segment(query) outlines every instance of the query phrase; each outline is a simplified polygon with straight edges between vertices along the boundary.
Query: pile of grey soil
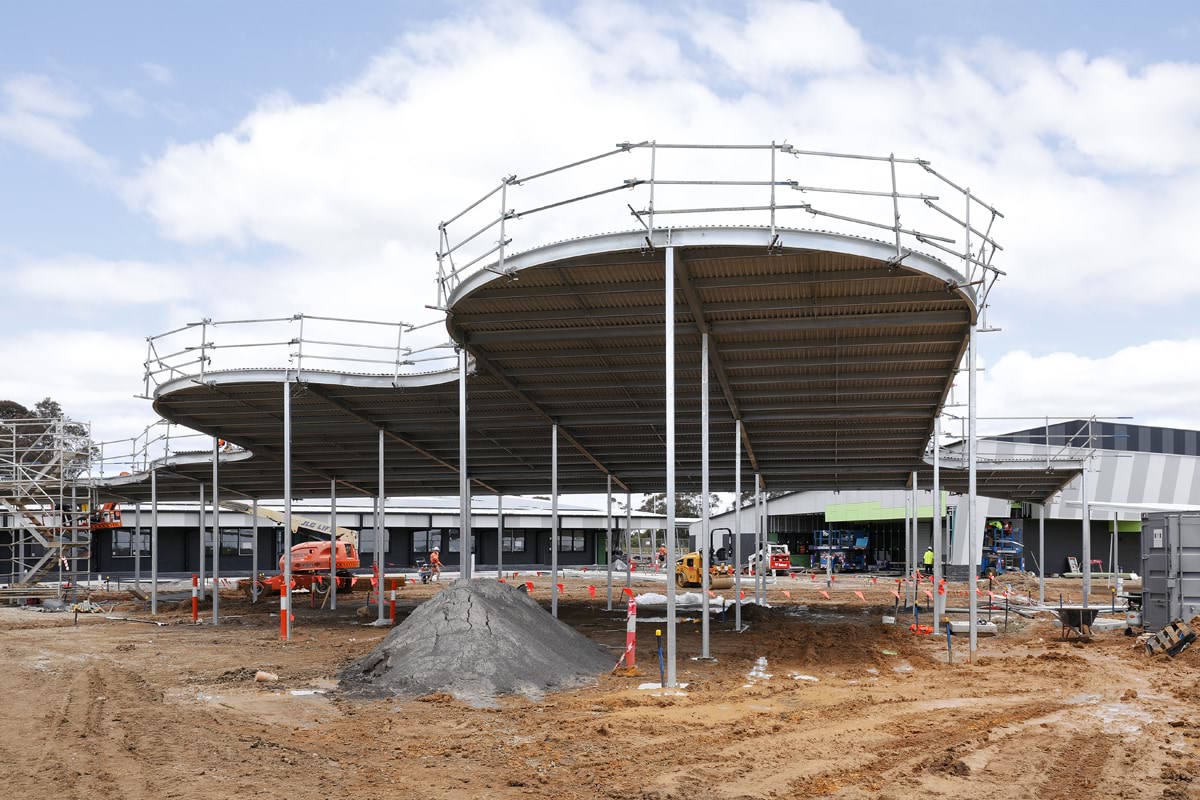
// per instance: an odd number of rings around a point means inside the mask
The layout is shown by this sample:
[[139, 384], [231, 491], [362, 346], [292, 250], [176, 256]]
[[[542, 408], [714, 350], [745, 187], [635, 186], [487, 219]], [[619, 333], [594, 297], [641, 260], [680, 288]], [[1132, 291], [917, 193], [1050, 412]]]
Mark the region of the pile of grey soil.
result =
[[547, 691], [588, 685], [613, 667], [615, 656], [606, 648], [595, 643], [549, 614], [523, 591], [493, 579], [459, 580], [420, 606], [366, 657], [349, 665], [341, 674], [341, 687], [346, 695], [373, 698], [445, 693], [472, 705], [492, 705], [501, 694], [521, 694], [537, 701]]

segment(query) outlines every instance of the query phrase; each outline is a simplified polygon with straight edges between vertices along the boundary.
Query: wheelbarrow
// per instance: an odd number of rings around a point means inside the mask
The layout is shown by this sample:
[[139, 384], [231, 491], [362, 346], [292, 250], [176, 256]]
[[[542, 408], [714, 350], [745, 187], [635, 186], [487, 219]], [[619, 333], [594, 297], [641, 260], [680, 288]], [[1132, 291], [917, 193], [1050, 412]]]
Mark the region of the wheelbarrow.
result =
[[1081, 606], [1061, 606], [1054, 609], [1062, 624], [1061, 638], [1064, 640], [1069, 639], [1072, 632], [1082, 639], [1091, 637], [1092, 633], [1091, 627], [1101, 609], [1093, 607], [1085, 608]]

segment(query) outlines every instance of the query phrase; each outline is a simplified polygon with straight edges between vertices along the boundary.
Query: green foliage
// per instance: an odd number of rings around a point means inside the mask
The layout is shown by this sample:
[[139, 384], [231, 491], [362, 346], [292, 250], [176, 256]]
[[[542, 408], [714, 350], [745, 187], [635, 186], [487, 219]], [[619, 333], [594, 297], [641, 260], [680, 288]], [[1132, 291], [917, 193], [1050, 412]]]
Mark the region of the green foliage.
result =
[[43, 419], [55, 419], [64, 416], [61, 405], [56, 401], [49, 397], [45, 397], [34, 405], [34, 415]]
[[0, 400], [0, 420], [25, 419], [31, 418], [35, 415], [28, 408], [17, 402], [10, 400]]
[[[702, 514], [702, 498], [700, 493], [689, 493], [677, 492], [675, 498], [675, 511], [676, 517], [699, 518]], [[665, 493], [656, 493], [645, 496], [638, 510], [643, 512], [666, 515], [667, 510]], [[715, 512], [719, 498], [717, 494], [710, 493], [710, 508]]]
[[[25, 424], [20, 426], [16, 444], [22, 448], [35, 448], [46, 447], [58, 433], [56, 421], [65, 417], [61, 404], [52, 398], [46, 397], [35, 403], [32, 411], [14, 400], [0, 400], [0, 420], [45, 420], [44, 427], [41, 423]], [[71, 478], [77, 477], [87, 471], [91, 460], [98, 457], [99, 451], [92, 443], [86, 426], [76, 423], [69, 422], [62, 427], [63, 444], [67, 454], [67, 462], [64, 466], [64, 475]]]

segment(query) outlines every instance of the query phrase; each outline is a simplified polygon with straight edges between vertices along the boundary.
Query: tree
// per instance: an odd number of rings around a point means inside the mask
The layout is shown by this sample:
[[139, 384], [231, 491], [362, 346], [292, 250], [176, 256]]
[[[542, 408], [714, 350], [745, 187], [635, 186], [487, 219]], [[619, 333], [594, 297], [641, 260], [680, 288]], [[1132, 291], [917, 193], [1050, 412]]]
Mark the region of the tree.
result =
[[35, 416], [28, 408], [17, 402], [10, 400], [2, 400], [0, 403], [0, 420], [27, 419]]
[[45, 397], [34, 405], [34, 415], [43, 419], [55, 419], [64, 416], [61, 405], [56, 401], [49, 397]]
[[[693, 493], [677, 492], [675, 498], [675, 511], [676, 517], [699, 518], [702, 514], [702, 499], [700, 493]], [[661, 492], [653, 494], [646, 495], [638, 510], [644, 512], [663, 515], [667, 514], [666, 494]], [[710, 493], [710, 509], [715, 510], [719, 499], [715, 493]]]
[[[17, 433], [17, 446], [23, 448], [46, 446], [45, 439], [56, 434], [56, 421], [65, 416], [60, 403], [52, 398], [46, 397], [35, 403], [32, 411], [16, 401], [6, 400], [0, 402], [0, 419], [45, 420], [45, 423], [35, 422], [21, 425]], [[98, 457], [100, 449], [92, 444], [87, 427], [78, 423], [68, 422], [62, 430], [67, 457], [62, 473], [69, 478], [75, 478], [87, 471], [92, 460]]]

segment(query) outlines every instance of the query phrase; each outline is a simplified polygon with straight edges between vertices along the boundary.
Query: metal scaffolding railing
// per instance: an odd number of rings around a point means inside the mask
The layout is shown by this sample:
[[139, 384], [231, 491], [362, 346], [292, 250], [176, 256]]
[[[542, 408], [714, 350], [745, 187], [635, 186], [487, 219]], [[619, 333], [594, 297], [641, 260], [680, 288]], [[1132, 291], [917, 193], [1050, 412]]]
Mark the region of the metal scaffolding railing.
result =
[[138, 435], [128, 438], [99, 441], [94, 444], [94, 456], [89, 465], [88, 477], [94, 480], [102, 480], [148, 472], [153, 466], [174, 456], [192, 453], [210, 453], [212, 437], [175, 423], [160, 419], [144, 428]]
[[403, 322], [391, 322], [296, 314], [290, 317], [232, 320], [215, 320], [207, 318], [147, 338], [147, 353], [143, 372], [144, 396], [149, 397], [155, 387], [175, 379], [192, 377], [203, 381], [208, 373], [219, 370], [285, 367], [295, 380], [302, 380], [305, 371], [340, 371], [392, 376], [395, 382], [409, 369], [425, 362], [445, 360], [453, 355], [437, 352], [452, 346], [441, 344], [413, 349], [405, 345], [405, 335], [433, 324], [415, 325]]
[[15, 598], [43, 595], [47, 590], [34, 588], [42, 581], [56, 582], [59, 597], [77, 585], [79, 576], [90, 572], [91, 542], [91, 496], [83, 481], [94, 454], [89, 425], [61, 417], [0, 420], [0, 581], [7, 583], [0, 596]]
[[[1052, 469], [1058, 466], [1077, 466], [1091, 461], [1100, 449], [1107, 449], [1101, 443], [1102, 436], [1094, 431], [1099, 421], [1132, 419], [1126, 415], [1110, 417], [1091, 415], [1064, 417], [978, 417], [978, 420], [1015, 422], [1042, 421], [1045, 432], [1041, 435], [1042, 441], [1016, 441], [1005, 434], [983, 435], [978, 440], [984, 448], [977, 454], [976, 460], [979, 465], [1024, 464]], [[943, 417], [961, 428], [958, 434], [943, 430], [942, 435], [948, 442], [941, 445], [940, 457], [945, 465], [961, 469], [957, 462], [965, 462], [966, 458], [963, 448], [966, 437], [967, 418], [945, 411]], [[1064, 433], [1051, 433], [1051, 423], [1075, 425]], [[999, 452], [998, 445], [1009, 444], [1015, 452], [1007, 453]], [[932, 457], [932, 440], [926, 451], [927, 461]]]
[[[833, 231], [859, 235], [890, 233], [895, 246], [894, 263], [899, 263], [917, 247], [927, 248], [964, 265], [967, 284], [983, 287], [977, 294], [984, 299], [1001, 271], [991, 265], [996, 252], [1003, 249], [991, 234], [995, 223], [1003, 213], [939, 172], [925, 159], [802, 150], [788, 143], [732, 145], [680, 144], [647, 141], [619, 143], [612, 150], [537, 173], [506, 176], [491, 190], [438, 225], [437, 272], [438, 308], [445, 308], [454, 289], [473, 269], [511, 275], [506, 259], [512, 255], [516, 223], [536, 215], [541, 222], [527, 237], [530, 247], [549, 242], [557, 231], [578, 229], [578, 221], [558, 225], [543, 212], [563, 214], [580, 202], [604, 199], [608, 206], [588, 205], [589, 222], [634, 218], [649, 250], [662, 245], [656, 233], [692, 224], [736, 224], [766, 227], [765, 249], [784, 247], [787, 228], [804, 219], [818, 218]], [[611, 157], [644, 153], [645, 177], [620, 177], [612, 167], [628, 168], [628, 160]], [[531, 202], [519, 209], [511, 203], [519, 192]], [[983, 213], [986, 224], [972, 223], [972, 210]], [[779, 177], [785, 169], [794, 170], [798, 177]]]

